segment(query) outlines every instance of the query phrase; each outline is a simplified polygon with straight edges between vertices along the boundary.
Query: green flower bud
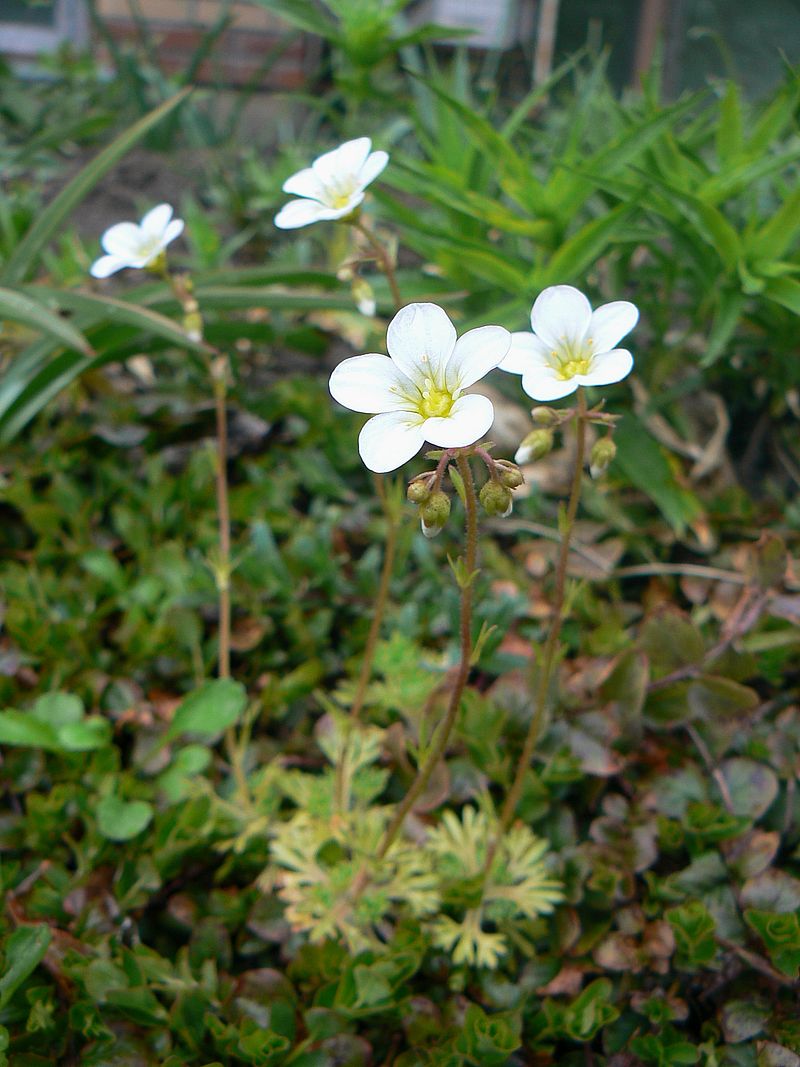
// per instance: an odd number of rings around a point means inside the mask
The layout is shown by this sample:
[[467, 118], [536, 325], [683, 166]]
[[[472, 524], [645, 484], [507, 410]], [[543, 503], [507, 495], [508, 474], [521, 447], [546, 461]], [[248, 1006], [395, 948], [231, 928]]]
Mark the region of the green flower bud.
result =
[[479, 494], [479, 501], [488, 515], [505, 517], [511, 512], [513, 504], [511, 491], [504, 485], [493, 479], [489, 479], [482, 487]]
[[412, 503], [419, 505], [423, 504], [430, 498], [433, 475], [427, 474], [412, 480], [408, 485], [406, 495], [408, 500]]
[[547, 455], [552, 449], [554, 442], [554, 435], [552, 430], [548, 428], [541, 428], [533, 431], [525, 437], [515, 455], [515, 463], [522, 464], [537, 460]]
[[438, 490], [430, 495], [428, 499], [419, 508], [422, 531], [425, 536], [431, 538], [437, 535], [443, 528], [446, 523], [450, 513], [451, 507], [450, 499], [444, 491]]
[[509, 489], [516, 489], [524, 483], [524, 478], [517, 465], [505, 460], [496, 460], [495, 464], [500, 482]]
[[558, 412], [551, 408], [543, 406], [538, 406], [532, 409], [531, 414], [533, 420], [538, 426], [547, 427], [554, 427], [560, 422]]
[[597, 478], [605, 472], [615, 456], [617, 451], [616, 445], [610, 436], [600, 438], [596, 441], [591, 450], [590, 457], [590, 473], [593, 478]]

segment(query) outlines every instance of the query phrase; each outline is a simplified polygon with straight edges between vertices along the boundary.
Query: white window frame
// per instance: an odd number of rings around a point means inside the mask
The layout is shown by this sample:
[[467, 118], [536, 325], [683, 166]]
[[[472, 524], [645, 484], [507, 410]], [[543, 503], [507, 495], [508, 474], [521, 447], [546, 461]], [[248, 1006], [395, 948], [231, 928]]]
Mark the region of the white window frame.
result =
[[0, 14], [0, 53], [11, 56], [34, 56], [40, 53], [54, 51], [63, 43], [68, 42], [80, 47], [87, 46], [89, 39], [89, 29], [88, 16], [83, 0], [55, 0], [54, 11], [54, 19], [52, 25], [46, 26], [21, 22], [3, 22]]

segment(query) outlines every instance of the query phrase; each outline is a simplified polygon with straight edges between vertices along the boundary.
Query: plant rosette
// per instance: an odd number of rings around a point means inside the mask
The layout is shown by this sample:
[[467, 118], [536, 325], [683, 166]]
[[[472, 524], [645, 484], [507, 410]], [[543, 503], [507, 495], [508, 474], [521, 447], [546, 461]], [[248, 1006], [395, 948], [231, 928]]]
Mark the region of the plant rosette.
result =
[[431, 303], [413, 303], [401, 309], [390, 322], [387, 332], [388, 356], [373, 353], [347, 358], [335, 368], [328, 383], [332, 397], [344, 406], [358, 412], [374, 414], [360, 431], [359, 451], [364, 464], [375, 473], [385, 473], [397, 469], [414, 456], [426, 442], [446, 449], [471, 446], [488, 432], [494, 418], [494, 407], [487, 396], [464, 392], [500, 364], [508, 350], [512, 336], [503, 327], [492, 325], [475, 328], [458, 339], [455, 328], [443, 308]]
[[508, 353], [500, 365], [502, 370], [522, 376], [522, 388], [532, 399], [550, 401], [569, 396], [581, 386], [605, 386], [621, 381], [630, 373], [634, 359], [628, 350], [616, 347], [619, 341], [632, 330], [638, 321], [639, 313], [635, 305], [627, 301], [617, 301], [602, 305], [593, 311], [587, 297], [576, 288], [566, 285], [547, 287], [537, 298], [530, 313], [533, 332], [514, 332]]
[[337, 148], [318, 157], [311, 166], [292, 175], [283, 185], [283, 191], [299, 198], [286, 204], [275, 217], [274, 223], [280, 229], [295, 229], [320, 221], [329, 221], [341, 219], [352, 214], [364, 200], [366, 188], [377, 178], [387, 165], [390, 156], [384, 151], [371, 152], [371, 138], [361, 137], [344, 143]]
[[105, 231], [101, 238], [101, 244], [106, 254], [100, 257], [91, 265], [90, 272], [94, 278], [103, 279], [125, 268], [142, 269], [155, 266], [169, 244], [183, 232], [184, 221], [173, 217], [173, 207], [163, 202], [147, 212], [139, 224], [127, 221], [117, 223]]

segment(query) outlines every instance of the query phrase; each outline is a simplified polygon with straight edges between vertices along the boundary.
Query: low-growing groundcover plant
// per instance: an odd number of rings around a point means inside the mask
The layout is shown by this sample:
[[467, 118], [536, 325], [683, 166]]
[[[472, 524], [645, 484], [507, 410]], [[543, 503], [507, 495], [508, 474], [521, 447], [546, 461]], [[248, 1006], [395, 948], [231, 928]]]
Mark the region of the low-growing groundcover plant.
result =
[[[560, 1059], [628, 1064], [795, 1064], [800, 1056], [797, 1004], [800, 940], [797, 810], [797, 574], [784, 521], [762, 535], [750, 509], [730, 491], [709, 496], [710, 559], [659, 561], [659, 528], [613, 466], [618, 417], [596, 389], [625, 379], [633, 357], [616, 346], [636, 325], [638, 310], [627, 300], [592, 305], [574, 286], [548, 286], [535, 296], [531, 334], [510, 336], [502, 323], [458, 331], [435, 302], [397, 302], [382, 352], [347, 357], [332, 372], [329, 391], [343, 405], [372, 416], [359, 436], [361, 460], [375, 475], [377, 507], [357, 457], [354, 424], [333, 408], [318, 381], [283, 386], [246, 404], [271, 427], [254, 455], [235, 443], [229, 408], [235, 361], [204, 337], [203, 305], [190, 276], [167, 268], [170, 216], [162, 204], [147, 252], [103, 241], [121, 267], [156, 270], [168, 281], [211, 392], [210, 450], [188, 435], [179, 461], [163, 446], [144, 487], [118, 475], [114, 426], [93, 415], [88, 439], [57, 425], [67, 447], [48, 468], [20, 446], [25, 462], [5, 476], [10, 529], [5, 660], [9, 706], [0, 716], [6, 813], [2, 825], [5, 946], [0, 996], [3, 1054], [10, 1063], [162, 1064], [521, 1064]], [[536, 405], [511, 463], [489, 440], [493, 402], [471, 388], [495, 367], [516, 374]], [[356, 213], [342, 216], [399, 293], [394, 257], [357, 199], [378, 173], [339, 191]], [[169, 387], [157, 374], [132, 407], [145, 426]], [[556, 457], [564, 460], [558, 492], [522, 495]], [[54, 662], [49, 629], [61, 627], [83, 662]], [[435, 446], [411, 481], [383, 477], [412, 459], [425, 443]], [[171, 436], [187, 414], [173, 398]], [[575, 394], [572, 405], [540, 406]]]

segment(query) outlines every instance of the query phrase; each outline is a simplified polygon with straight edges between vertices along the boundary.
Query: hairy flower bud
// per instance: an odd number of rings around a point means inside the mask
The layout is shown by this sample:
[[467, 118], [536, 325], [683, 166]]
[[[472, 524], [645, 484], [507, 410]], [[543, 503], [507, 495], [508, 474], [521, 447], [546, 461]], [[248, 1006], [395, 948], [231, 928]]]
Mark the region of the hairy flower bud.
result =
[[522, 473], [516, 465], [506, 460], [496, 460], [495, 465], [500, 482], [509, 489], [515, 489], [522, 485], [524, 481]]
[[443, 528], [449, 516], [451, 507], [450, 499], [445, 492], [439, 490], [429, 495], [430, 496], [419, 508], [422, 531], [425, 536], [430, 538], [436, 536]]
[[538, 426], [549, 427], [557, 426], [560, 420], [558, 414], [554, 409], [544, 406], [538, 406], [532, 409], [531, 414], [533, 420]]
[[431, 486], [435, 475], [426, 474], [415, 478], [408, 485], [406, 494], [408, 500], [412, 503], [420, 505], [424, 503], [430, 498], [431, 492]]
[[533, 431], [525, 437], [517, 451], [515, 457], [516, 463], [521, 464], [537, 460], [548, 454], [552, 449], [554, 442], [554, 435], [552, 430], [548, 428], [541, 428]]
[[352, 281], [351, 289], [354, 300], [360, 313], [367, 317], [371, 317], [375, 315], [376, 309], [376, 302], [373, 290], [369, 282], [359, 276], [355, 276]]
[[597, 440], [591, 449], [590, 458], [590, 473], [593, 478], [597, 478], [605, 472], [616, 455], [617, 449], [613, 439], [608, 435]]
[[504, 485], [493, 479], [489, 479], [482, 487], [479, 494], [479, 501], [488, 515], [504, 517], [511, 513], [513, 504], [511, 490]]

